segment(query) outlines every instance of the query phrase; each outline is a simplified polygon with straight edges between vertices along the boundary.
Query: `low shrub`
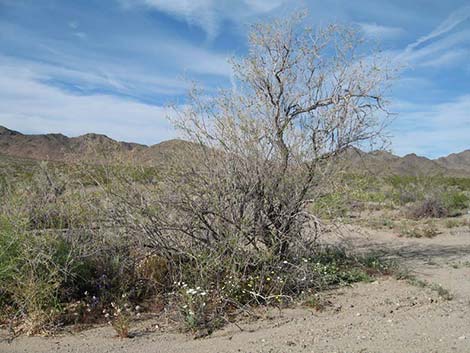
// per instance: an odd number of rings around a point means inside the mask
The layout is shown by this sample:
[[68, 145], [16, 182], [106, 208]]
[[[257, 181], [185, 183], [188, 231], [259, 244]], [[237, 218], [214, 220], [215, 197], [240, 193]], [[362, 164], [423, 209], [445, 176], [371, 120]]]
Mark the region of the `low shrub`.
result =
[[409, 213], [411, 217], [415, 219], [428, 218], [441, 218], [445, 217], [449, 214], [449, 210], [441, 200], [436, 198], [426, 198], [425, 200], [416, 204], [410, 209]]
[[[51, 329], [60, 324], [93, 322], [100, 318], [100, 312], [123, 294], [127, 292], [133, 301], [142, 300], [155, 292], [153, 280], [140, 277], [137, 268], [145, 252], [121, 228], [112, 226], [104, 216], [109, 212], [99, 193], [80, 188], [80, 183], [73, 179], [73, 175], [60, 172], [43, 164], [28, 183], [9, 184], [3, 195], [4, 203], [0, 205], [0, 313], [4, 316], [3, 321], [14, 318], [23, 323], [21, 330], [30, 334]], [[58, 195], [54, 191], [62, 179], [64, 183]]]
[[64, 244], [61, 239], [50, 234], [43, 234], [36, 236], [29, 234], [22, 229], [18, 229], [4, 221], [0, 230], [0, 245], [7, 245], [0, 251], [1, 284], [1, 293], [3, 293], [3, 301], [15, 310], [17, 314], [23, 317], [26, 324], [23, 329], [29, 334], [34, 334], [52, 325], [60, 311], [59, 297], [60, 293], [60, 287], [68, 272], [68, 261], [71, 249]]
[[179, 315], [179, 320], [187, 330], [198, 333], [204, 332], [209, 333], [229, 321], [236, 313], [258, 305], [266, 305], [285, 306], [302, 297], [307, 293], [317, 293], [330, 288], [361, 281], [370, 281], [376, 274], [390, 274], [392, 268], [375, 256], [353, 257], [343, 250], [335, 247], [325, 247], [301, 251], [297, 249], [284, 258], [263, 255], [247, 252], [233, 253], [229, 256], [216, 256], [204, 252], [196, 255], [184, 265], [177, 268], [176, 277], [180, 276], [181, 280], [173, 283], [171, 301]]
[[415, 238], [433, 238], [439, 234], [439, 230], [434, 222], [430, 221], [423, 224], [406, 222], [402, 222], [399, 228], [399, 235], [404, 237]]
[[445, 204], [446, 208], [450, 210], [452, 214], [458, 214], [463, 210], [468, 208], [470, 204], [470, 198], [465, 193], [457, 191], [449, 191], [443, 194], [443, 203]]

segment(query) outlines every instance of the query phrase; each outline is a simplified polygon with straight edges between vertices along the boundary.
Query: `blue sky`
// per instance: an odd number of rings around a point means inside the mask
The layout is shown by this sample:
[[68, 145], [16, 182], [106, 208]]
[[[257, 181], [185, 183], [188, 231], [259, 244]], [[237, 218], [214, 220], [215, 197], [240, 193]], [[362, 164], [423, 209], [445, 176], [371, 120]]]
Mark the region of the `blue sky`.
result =
[[392, 151], [401, 155], [413, 152], [430, 157], [436, 157], [470, 148], [470, 2], [456, 0], [239, 0], [0, 0], [0, 124], [27, 133], [60, 132], [70, 136], [91, 132], [103, 133], [116, 139], [151, 144], [177, 136], [166, 119], [169, 103], [183, 104], [188, 80], [199, 80], [210, 92], [217, 87], [230, 87], [231, 71], [227, 58], [241, 56], [246, 52], [246, 32], [250, 23], [284, 15], [299, 9], [309, 9], [308, 22], [315, 26], [334, 22], [347, 23], [358, 27], [368, 39], [380, 41], [382, 49], [406, 66], [390, 92], [391, 110], [398, 114], [390, 129], [392, 136]]

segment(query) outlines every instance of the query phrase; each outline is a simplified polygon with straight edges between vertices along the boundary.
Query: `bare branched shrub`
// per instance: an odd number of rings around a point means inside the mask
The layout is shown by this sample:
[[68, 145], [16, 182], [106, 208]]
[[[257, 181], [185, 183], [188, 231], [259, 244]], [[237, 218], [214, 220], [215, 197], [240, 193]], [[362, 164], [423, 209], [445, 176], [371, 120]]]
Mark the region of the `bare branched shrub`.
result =
[[410, 216], [415, 219], [426, 218], [441, 218], [445, 217], [449, 215], [449, 211], [446, 207], [442, 200], [436, 197], [428, 197], [422, 201], [415, 204], [410, 210]]
[[319, 282], [320, 272], [315, 270], [315, 254], [313, 242], [322, 230], [318, 219], [307, 210], [308, 203], [327, 194], [327, 185], [342, 167], [337, 158], [350, 147], [382, 142], [383, 131], [388, 115], [384, 107], [383, 93], [391, 74], [384, 61], [374, 54], [361, 51], [361, 40], [353, 29], [337, 26], [330, 26], [316, 31], [300, 28], [301, 16], [254, 27], [249, 38], [250, 49], [246, 58], [234, 63], [234, 87], [210, 98], [197, 88], [192, 89], [185, 109], [178, 112], [175, 124], [185, 135], [188, 141], [179, 145], [165, 167], [161, 169], [155, 182], [139, 183], [127, 175], [117, 172], [106, 187], [113, 209], [113, 221], [128, 229], [144, 246], [165, 260], [171, 291], [186, 304], [183, 313], [188, 321], [206, 329], [216, 326], [222, 312], [250, 304], [282, 302]]
[[268, 304], [281, 305], [306, 292], [313, 293], [328, 286], [369, 278], [362, 264], [343, 253], [319, 249], [314, 242], [323, 229], [319, 219], [309, 211], [309, 204], [328, 199], [334, 177], [345, 166], [337, 159], [349, 148], [380, 142], [388, 115], [384, 107], [383, 93], [391, 73], [380, 57], [361, 49], [361, 40], [353, 29], [337, 26], [314, 30], [301, 28], [301, 15], [286, 20], [254, 26], [249, 39], [248, 57], [234, 63], [234, 86], [210, 98], [197, 88], [192, 89], [185, 109], [179, 111], [174, 123], [187, 136], [158, 170], [122, 163], [112, 154], [112, 162], [104, 166], [83, 165], [67, 173], [44, 165], [26, 186], [7, 190], [9, 206], [0, 209], [8, 227], [0, 226], [0, 241], [16, 251], [13, 259], [0, 251], [0, 276], [8, 280], [0, 285], [0, 298], [34, 323], [35, 330], [54, 320], [57, 311], [66, 322], [88, 322], [97, 317], [113, 313], [115, 328], [122, 337], [128, 336], [130, 315], [124, 313], [116, 300], [125, 295], [127, 307], [155, 293], [161, 297], [188, 329], [207, 335], [240, 311], [246, 312], [251, 305]]
[[322, 194], [323, 186], [337, 169], [337, 157], [349, 148], [360, 144], [376, 142], [381, 137], [387, 114], [384, 109], [383, 91], [391, 73], [377, 57], [359, 52], [361, 42], [354, 30], [338, 26], [330, 26], [317, 31], [301, 28], [299, 16], [290, 19], [254, 26], [249, 38], [250, 49], [247, 57], [234, 65], [235, 87], [230, 90], [223, 90], [215, 97], [208, 97], [196, 88], [190, 92], [190, 104], [179, 115], [175, 122], [192, 142], [185, 156], [180, 159], [169, 183], [165, 184], [172, 192], [172, 202], [178, 218], [173, 227], [179, 233], [208, 246], [238, 239], [237, 243], [257, 249], [261, 246], [282, 257], [288, 252], [290, 246], [307, 230], [306, 225], [315, 219], [305, 212], [307, 202]]

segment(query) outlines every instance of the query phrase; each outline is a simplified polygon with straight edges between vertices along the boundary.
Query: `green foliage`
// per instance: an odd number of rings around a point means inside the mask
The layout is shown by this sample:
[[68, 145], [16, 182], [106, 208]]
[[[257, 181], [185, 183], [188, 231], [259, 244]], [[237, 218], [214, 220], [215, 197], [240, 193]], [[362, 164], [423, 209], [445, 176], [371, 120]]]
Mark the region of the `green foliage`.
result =
[[103, 201], [103, 194], [98, 191], [85, 189], [74, 170], [67, 170], [41, 163], [28, 181], [6, 182], [2, 197], [4, 202], [0, 206], [0, 312], [7, 312], [16, 317], [23, 319], [28, 333], [35, 333], [51, 327], [65, 314], [64, 309], [70, 302], [83, 299], [85, 293], [92, 293], [99, 298], [101, 306], [109, 303], [126, 290], [135, 298], [141, 299], [152, 292], [151, 286], [144, 283], [136, 276], [136, 265], [139, 260], [139, 256], [128, 237], [123, 235], [119, 229], [109, 230], [103, 227], [105, 217], [108, 211]]
[[[306, 252], [298, 249], [287, 257], [267, 256], [250, 252], [232, 252], [230, 257], [222, 256], [222, 252], [217, 255], [204, 251], [178, 264], [176, 276], [180, 276], [181, 281], [175, 281], [170, 291], [174, 293], [174, 303], [179, 309], [185, 328], [195, 332], [206, 331], [211, 332], [230, 318], [232, 313], [245, 306], [264, 305], [282, 306], [300, 297], [305, 293], [316, 293], [330, 288], [362, 281], [371, 281], [373, 277], [379, 274], [390, 274], [392, 267], [376, 256], [352, 256], [342, 249], [335, 247], [327, 247]], [[306, 304], [316, 306], [317, 304]]]
[[443, 194], [443, 202], [449, 210], [460, 211], [469, 207], [470, 205], [470, 198], [466, 193], [456, 190], [454, 191], [450, 190], [452, 191], [448, 191]]
[[[161, 210], [154, 202], [147, 202], [141, 213], [124, 213], [130, 202], [146, 202], [152, 199], [152, 193], [162, 192], [154, 169], [112, 166], [108, 167], [72, 166], [44, 164], [35, 166], [30, 176], [14, 183], [5, 179], [1, 190], [4, 203], [0, 208], [0, 307], [27, 323], [26, 328], [30, 334], [50, 328], [59, 322], [76, 323], [103, 322], [103, 309], [110, 313], [117, 309], [111, 307], [126, 292], [128, 303], [140, 303], [157, 294], [163, 298], [163, 304], [175, 309], [186, 329], [199, 333], [209, 333], [221, 326], [246, 306], [263, 305], [285, 305], [307, 293], [316, 293], [322, 290], [359, 281], [369, 281], [377, 274], [388, 273], [389, 268], [377, 258], [354, 257], [339, 249], [309, 247], [300, 241], [282, 256], [263, 247], [246, 248], [241, 237], [232, 234], [228, 241], [209, 247], [199, 243], [191, 244], [170, 256], [152, 243], [150, 253], [148, 239], [142, 236], [142, 229], [153, 229], [152, 221]], [[315, 205], [333, 217], [348, 210], [354, 198], [366, 202], [385, 202], [385, 194], [381, 188], [381, 181], [351, 177], [351, 184], [325, 195]], [[119, 335], [128, 336], [129, 316], [123, 315], [112, 321]], [[132, 228], [127, 221], [131, 215], [141, 228]]]
[[[346, 217], [352, 215], [354, 211], [371, 210], [389, 208], [406, 207], [412, 210], [409, 213], [412, 218], [434, 218], [458, 215], [470, 207], [470, 178], [459, 178], [439, 176], [428, 177], [398, 176], [379, 177], [349, 174], [342, 174], [339, 179], [332, 183], [333, 187], [321, 197], [313, 201], [311, 211], [322, 218], [329, 218]], [[370, 223], [376, 228], [382, 228], [381, 224]]]
[[68, 270], [68, 260], [70, 259], [71, 249], [60, 237], [47, 233], [36, 235], [28, 233], [25, 227], [18, 223], [14, 224], [3, 217], [0, 226], [0, 242], [2, 246], [0, 252], [0, 267], [1, 285], [0, 292], [3, 298], [3, 303], [13, 306], [20, 313], [26, 317], [28, 332], [35, 333], [51, 323], [60, 310], [59, 303], [59, 291], [61, 283], [65, 280]]

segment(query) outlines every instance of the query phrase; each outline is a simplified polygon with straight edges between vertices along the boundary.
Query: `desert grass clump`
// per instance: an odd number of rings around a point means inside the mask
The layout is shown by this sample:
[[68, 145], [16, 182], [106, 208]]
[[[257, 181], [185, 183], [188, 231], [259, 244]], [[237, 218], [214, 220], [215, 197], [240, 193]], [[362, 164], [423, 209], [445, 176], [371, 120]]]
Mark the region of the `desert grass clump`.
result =
[[123, 292], [131, 293], [132, 300], [141, 300], [153, 293], [153, 288], [149, 282], [138, 275], [137, 266], [144, 251], [120, 229], [114, 226], [106, 216], [110, 212], [98, 191], [85, 188], [69, 166], [59, 167], [40, 164], [29, 179], [7, 184], [3, 192], [3, 203], [0, 207], [0, 305], [6, 321], [18, 331], [34, 334], [53, 330], [63, 324], [87, 324], [100, 321], [99, 312]]
[[0, 258], [2, 271], [2, 286], [1, 290], [3, 302], [9, 305], [16, 312], [15, 316], [21, 318], [23, 322], [22, 330], [29, 334], [34, 334], [46, 329], [51, 329], [61, 310], [59, 299], [61, 285], [65, 279], [68, 268], [68, 261], [71, 250], [64, 244], [60, 238], [50, 234], [44, 234], [37, 236], [29, 234], [23, 229], [17, 229], [18, 225], [5, 225], [5, 221], [0, 230], [0, 241], [3, 245]]
[[461, 218], [450, 218], [446, 220], [445, 225], [448, 228], [453, 228], [464, 227], [469, 228], [470, 226], [470, 219], [467, 217], [463, 217]]
[[436, 236], [440, 233], [439, 229], [436, 224], [433, 220], [429, 220], [423, 223], [418, 222], [402, 221], [399, 226], [399, 236], [411, 238], [432, 238]]

